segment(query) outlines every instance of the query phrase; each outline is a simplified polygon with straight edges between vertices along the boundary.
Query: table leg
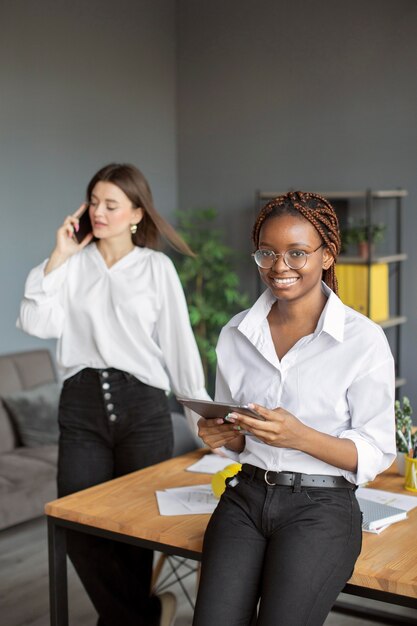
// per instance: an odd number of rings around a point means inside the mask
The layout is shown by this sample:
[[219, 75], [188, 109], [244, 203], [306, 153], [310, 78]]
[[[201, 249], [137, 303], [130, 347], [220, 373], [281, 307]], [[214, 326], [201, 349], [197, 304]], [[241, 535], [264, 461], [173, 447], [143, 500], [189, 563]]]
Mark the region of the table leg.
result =
[[50, 612], [50, 622], [51, 626], [68, 626], [68, 602], [66, 548], [66, 532], [65, 528], [57, 524], [53, 517], [48, 517], [48, 543], [49, 565]]

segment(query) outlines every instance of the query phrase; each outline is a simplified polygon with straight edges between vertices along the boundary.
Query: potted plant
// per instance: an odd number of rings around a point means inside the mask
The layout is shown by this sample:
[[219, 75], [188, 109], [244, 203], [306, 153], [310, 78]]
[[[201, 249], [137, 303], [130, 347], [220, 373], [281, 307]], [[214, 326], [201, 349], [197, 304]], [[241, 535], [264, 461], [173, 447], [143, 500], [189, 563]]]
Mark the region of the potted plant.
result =
[[405, 395], [402, 400], [395, 400], [396, 443], [397, 453], [397, 464], [400, 475], [404, 475], [405, 469], [405, 456], [407, 456], [413, 448], [417, 440], [417, 432], [412, 433], [413, 425], [411, 417], [413, 411], [409, 398]]
[[[382, 223], [373, 223], [367, 224], [365, 220], [361, 219], [359, 222], [350, 221], [349, 226], [342, 232], [342, 238], [343, 248], [352, 244], [357, 246], [358, 254], [361, 258], [368, 259], [372, 254], [374, 245], [383, 241], [386, 229], [386, 224]], [[369, 244], [371, 244], [371, 249], [369, 248]]]
[[186, 295], [190, 319], [200, 352], [209, 393], [213, 395], [216, 364], [215, 346], [221, 329], [235, 313], [250, 306], [248, 295], [240, 290], [238, 276], [233, 267], [236, 257], [231, 248], [223, 243], [220, 231], [213, 228], [217, 213], [214, 208], [177, 211], [178, 230], [196, 254], [195, 258], [177, 255], [173, 259]]

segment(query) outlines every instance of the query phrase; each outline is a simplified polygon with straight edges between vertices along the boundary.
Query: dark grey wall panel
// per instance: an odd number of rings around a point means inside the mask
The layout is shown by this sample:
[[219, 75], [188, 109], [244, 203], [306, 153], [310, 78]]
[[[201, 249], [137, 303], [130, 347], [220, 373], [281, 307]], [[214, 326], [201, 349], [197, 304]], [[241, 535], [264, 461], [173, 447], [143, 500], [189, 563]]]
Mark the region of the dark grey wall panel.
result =
[[[249, 233], [252, 222], [255, 189], [270, 191], [290, 189], [327, 190], [406, 187], [411, 194], [406, 202], [405, 243], [410, 258], [405, 267], [404, 304], [410, 322], [404, 329], [404, 372], [410, 382], [403, 390], [413, 398], [416, 408], [417, 291], [416, 287], [417, 251], [414, 234], [417, 230], [417, 119], [417, 3], [412, 0], [319, 0], [312, 2], [301, 0], [210, 0], [179, 0], [179, 186], [181, 207], [212, 206], [218, 207], [228, 242], [246, 254], [250, 249]], [[254, 289], [255, 271], [248, 263], [243, 273]]]
[[22, 350], [42, 343], [13, 329], [27, 271], [48, 256], [54, 242], [54, 233], [63, 218], [82, 202], [88, 180], [99, 167], [112, 160], [131, 161], [141, 168], [151, 183], [157, 206], [168, 216], [177, 205], [176, 136], [176, 31], [175, 2], [171, 0], [121, 0], [116, 3], [109, 0], [41, 0], [34, 2], [23, 0], [2, 0], [0, 7], [0, 214], [1, 218], [0, 241], [0, 352]]

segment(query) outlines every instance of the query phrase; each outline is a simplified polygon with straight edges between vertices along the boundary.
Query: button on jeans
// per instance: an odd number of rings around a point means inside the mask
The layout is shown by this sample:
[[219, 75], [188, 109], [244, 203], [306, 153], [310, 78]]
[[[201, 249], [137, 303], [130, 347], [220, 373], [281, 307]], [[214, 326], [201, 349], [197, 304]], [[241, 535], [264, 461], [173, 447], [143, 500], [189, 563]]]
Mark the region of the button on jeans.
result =
[[[264, 482], [238, 476], [227, 487], [208, 525], [204, 541], [201, 577], [193, 624], [199, 626], [227, 625], [232, 626], [321, 626], [340, 592], [351, 575], [361, 548], [361, 514], [353, 488], [301, 488], [300, 492], [285, 486], [269, 486]], [[258, 617], [257, 606], [260, 598]]]
[[[60, 433], [58, 469], [58, 495], [61, 497], [163, 461], [172, 456], [173, 438], [171, 418], [165, 391], [144, 384], [128, 373], [113, 369], [99, 370], [87, 368], [65, 381], [60, 399], [59, 416]], [[159, 624], [160, 605], [158, 599], [150, 596], [153, 553], [149, 550], [71, 531], [68, 535], [68, 553], [99, 615], [99, 625], [106, 626], [150, 626]]]

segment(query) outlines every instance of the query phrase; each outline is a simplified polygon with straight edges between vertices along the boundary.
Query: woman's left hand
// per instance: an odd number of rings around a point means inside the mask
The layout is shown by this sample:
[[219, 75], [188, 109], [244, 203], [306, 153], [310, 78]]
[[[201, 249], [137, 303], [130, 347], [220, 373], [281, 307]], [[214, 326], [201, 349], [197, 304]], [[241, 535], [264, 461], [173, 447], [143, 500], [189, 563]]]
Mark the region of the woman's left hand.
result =
[[242, 430], [250, 432], [259, 439], [269, 445], [286, 448], [301, 449], [303, 438], [310, 429], [299, 421], [294, 415], [282, 408], [268, 409], [260, 405], [254, 404], [249, 404], [249, 407], [257, 412], [265, 420], [261, 420], [237, 413], [231, 413], [227, 421], [234, 423], [235, 427], [240, 426]]

